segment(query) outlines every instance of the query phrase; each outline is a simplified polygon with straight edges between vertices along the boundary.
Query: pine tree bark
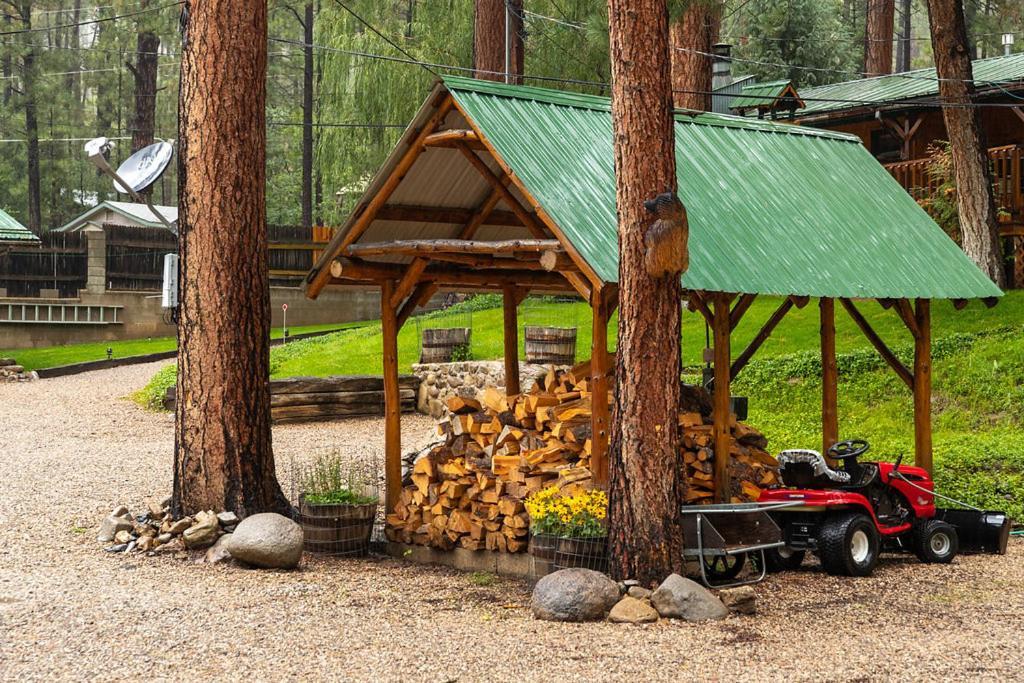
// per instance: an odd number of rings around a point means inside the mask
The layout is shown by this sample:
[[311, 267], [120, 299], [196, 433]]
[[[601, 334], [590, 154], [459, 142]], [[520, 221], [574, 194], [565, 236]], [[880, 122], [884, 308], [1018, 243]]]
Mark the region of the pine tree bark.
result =
[[132, 125], [132, 152], [154, 143], [155, 127], [155, 115], [157, 91], [158, 53], [160, 42], [159, 37], [151, 31], [140, 31], [137, 36], [136, 61], [134, 65], [128, 64], [134, 78], [134, 115]]
[[[475, 0], [474, 11], [474, 35], [473, 52], [474, 78], [498, 81], [505, 81], [504, 73], [506, 69], [506, 0]], [[510, 83], [521, 84], [524, 69], [523, 24], [523, 0], [508, 0], [510, 59]]]
[[680, 361], [680, 286], [678, 273], [653, 279], [644, 268], [644, 237], [653, 220], [642, 203], [658, 194], [677, 189], [672, 108], [668, 16], [664, 0], [609, 0], [610, 55], [613, 81], [612, 104], [620, 252], [617, 387], [609, 453], [609, 539], [612, 576], [636, 579], [646, 586], [682, 569], [680, 504], [683, 499], [676, 425], [679, 401]]
[[269, 293], [265, 195], [265, 124], [267, 37], [267, 4], [261, 0], [186, 0], [182, 51], [179, 129], [179, 232], [180, 278], [174, 500], [176, 514], [227, 509], [245, 515], [263, 511], [285, 511], [288, 505], [276, 479], [271, 440], [269, 388]]
[[712, 70], [713, 58], [711, 54], [713, 46], [718, 39], [723, 6], [719, 0], [691, 0], [676, 20], [672, 22], [670, 32], [673, 100], [676, 107], [701, 111], [711, 111]]
[[900, 13], [901, 25], [899, 45], [899, 50], [897, 54], [897, 62], [896, 71], [901, 73], [911, 70], [912, 40], [912, 0], [900, 0]]
[[867, 0], [866, 16], [864, 72], [868, 77], [892, 73], [893, 59], [893, 35], [895, 12], [895, 0]]
[[927, 0], [933, 54], [939, 79], [939, 94], [943, 103], [954, 105], [943, 107], [943, 116], [949, 139], [955, 177], [958, 211], [964, 251], [999, 287], [1005, 286], [1005, 277], [1002, 265], [999, 231], [986, 143], [978, 109], [972, 106], [975, 92], [971, 56], [961, 0]]

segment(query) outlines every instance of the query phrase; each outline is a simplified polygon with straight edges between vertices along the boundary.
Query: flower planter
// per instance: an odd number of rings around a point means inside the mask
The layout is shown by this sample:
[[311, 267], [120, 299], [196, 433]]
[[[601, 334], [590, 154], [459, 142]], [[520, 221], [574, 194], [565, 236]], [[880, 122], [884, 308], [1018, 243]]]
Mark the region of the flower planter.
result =
[[529, 542], [529, 553], [535, 558], [547, 561], [553, 561], [555, 556], [558, 539], [556, 536], [548, 534], [531, 534]]
[[299, 497], [299, 521], [304, 533], [304, 549], [312, 553], [361, 556], [366, 555], [369, 550], [370, 540], [377, 512], [377, 503], [356, 505], [348, 504], [316, 504], [307, 502], [304, 496]]
[[578, 538], [559, 538], [555, 550], [553, 562], [557, 569], [578, 567], [591, 569], [602, 572], [607, 572], [608, 566], [607, 543], [607, 537]]

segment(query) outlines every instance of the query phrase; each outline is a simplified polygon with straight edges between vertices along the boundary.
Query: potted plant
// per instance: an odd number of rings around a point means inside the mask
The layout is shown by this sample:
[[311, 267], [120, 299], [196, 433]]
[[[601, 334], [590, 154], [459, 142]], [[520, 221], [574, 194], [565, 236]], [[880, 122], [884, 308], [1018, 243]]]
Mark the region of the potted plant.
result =
[[377, 473], [366, 465], [349, 460], [335, 452], [321, 457], [298, 473], [299, 501], [299, 520], [304, 532], [304, 547], [309, 552], [340, 555], [364, 555], [368, 553], [371, 535], [376, 518], [379, 499], [377, 493]]
[[549, 561], [553, 560], [558, 538], [561, 534], [563, 529], [562, 516], [567, 509], [561, 499], [557, 487], [550, 487], [530, 495], [524, 503], [530, 519], [530, 529], [529, 552], [536, 558]]
[[606, 572], [608, 568], [606, 523], [608, 502], [605, 492], [601, 490], [579, 491], [571, 496], [563, 497], [562, 531], [558, 540], [554, 556], [554, 564], [557, 568], [580, 567]]

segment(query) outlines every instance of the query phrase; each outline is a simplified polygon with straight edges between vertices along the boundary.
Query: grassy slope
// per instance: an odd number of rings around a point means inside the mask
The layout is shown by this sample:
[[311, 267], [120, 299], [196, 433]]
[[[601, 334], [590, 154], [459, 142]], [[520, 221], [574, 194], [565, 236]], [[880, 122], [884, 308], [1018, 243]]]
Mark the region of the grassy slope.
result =
[[[33, 349], [0, 350], [0, 357], [13, 357], [28, 370], [32, 370], [82, 362], [105, 359], [107, 348], [113, 349], [113, 357], [120, 358], [170, 351], [176, 349], [176, 341], [174, 337], [153, 338], [117, 341], [84, 343]], [[349, 323], [347, 324], [328, 324], [289, 328], [289, 334], [294, 335], [325, 330], [341, 329], [362, 323]], [[282, 328], [274, 328], [270, 338], [280, 338], [283, 333]]]

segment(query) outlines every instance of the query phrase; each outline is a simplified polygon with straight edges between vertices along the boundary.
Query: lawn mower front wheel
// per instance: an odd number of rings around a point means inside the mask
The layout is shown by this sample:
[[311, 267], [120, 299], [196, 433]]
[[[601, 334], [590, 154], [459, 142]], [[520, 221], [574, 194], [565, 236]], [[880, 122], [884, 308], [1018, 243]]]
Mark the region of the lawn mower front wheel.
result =
[[795, 570], [800, 568], [806, 556], [806, 551], [791, 548], [784, 546], [779, 548], [772, 548], [765, 551], [765, 559], [768, 573], [772, 573]]
[[831, 575], [870, 576], [878, 562], [880, 550], [880, 538], [874, 523], [867, 515], [854, 513], [830, 516], [821, 525], [818, 535], [817, 553], [825, 570]]
[[921, 522], [914, 531], [913, 541], [915, 553], [922, 562], [931, 563], [950, 563], [958, 553], [958, 536], [955, 528], [948, 523], [937, 519], [929, 519]]

